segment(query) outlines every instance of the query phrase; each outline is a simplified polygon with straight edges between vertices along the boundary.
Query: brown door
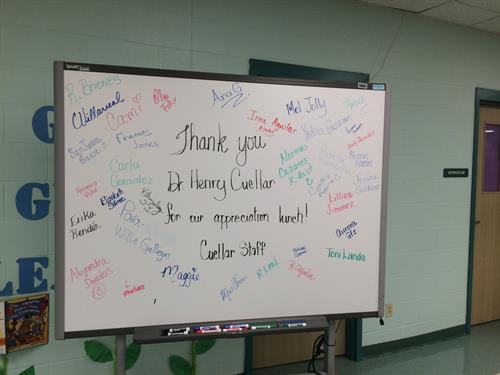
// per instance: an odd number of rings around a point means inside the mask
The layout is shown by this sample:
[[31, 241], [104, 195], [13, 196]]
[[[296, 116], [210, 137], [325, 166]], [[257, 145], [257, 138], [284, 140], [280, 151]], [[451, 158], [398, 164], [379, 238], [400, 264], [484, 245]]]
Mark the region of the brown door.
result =
[[476, 193], [476, 219], [474, 245], [473, 276], [472, 305], [472, 325], [500, 319], [500, 108], [490, 107], [480, 107], [480, 125], [478, 141], [478, 151]]
[[[259, 336], [253, 336], [253, 368], [259, 368], [310, 360], [312, 353], [314, 340], [324, 332], [307, 332], [309, 333], [286, 334]], [[340, 325], [336, 335], [336, 355], [340, 355], [345, 354], [345, 321], [341, 321]]]

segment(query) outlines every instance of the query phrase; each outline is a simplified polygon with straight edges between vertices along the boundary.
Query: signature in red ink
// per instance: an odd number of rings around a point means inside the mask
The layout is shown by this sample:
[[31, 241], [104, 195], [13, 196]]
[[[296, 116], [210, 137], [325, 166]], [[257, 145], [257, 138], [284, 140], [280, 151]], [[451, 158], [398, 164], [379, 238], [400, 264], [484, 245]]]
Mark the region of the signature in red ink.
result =
[[250, 113], [251, 112], [247, 118], [248, 119], [259, 124], [257, 131], [269, 137], [274, 135], [279, 129], [277, 128], [271, 128], [267, 123], [267, 119], [256, 110], [252, 109], [250, 109]]
[[279, 122], [277, 117], [273, 120], [272, 124], [274, 127], [287, 133], [294, 133], [297, 131], [291, 123], [289, 121], [287, 124]]
[[144, 284], [130, 286], [126, 280], [125, 285], [125, 289], [123, 293], [123, 296], [126, 297], [132, 294], [136, 293], [145, 289], [145, 288]]
[[153, 92], [153, 100], [155, 104], [159, 104], [162, 109], [166, 112], [168, 112], [171, 108], [175, 106], [176, 102], [176, 97], [171, 97], [167, 94], [162, 92], [161, 89], [154, 89]]

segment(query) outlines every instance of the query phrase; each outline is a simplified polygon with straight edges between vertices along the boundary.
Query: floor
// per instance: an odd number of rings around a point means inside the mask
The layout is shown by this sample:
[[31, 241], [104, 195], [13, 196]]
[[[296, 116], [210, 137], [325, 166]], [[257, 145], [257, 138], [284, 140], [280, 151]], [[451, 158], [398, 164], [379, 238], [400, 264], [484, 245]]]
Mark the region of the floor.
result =
[[[436, 342], [431, 344], [384, 354], [357, 362], [351, 361], [342, 356], [336, 359], [336, 369], [339, 375], [428, 375], [500, 375], [500, 321], [473, 327], [471, 335], [464, 336], [452, 339]], [[251, 375], [270, 375], [307, 374], [307, 362], [285, 366], [256, 370]], [[322, 361], [317, 361], [316, 368], [322, 370]]]

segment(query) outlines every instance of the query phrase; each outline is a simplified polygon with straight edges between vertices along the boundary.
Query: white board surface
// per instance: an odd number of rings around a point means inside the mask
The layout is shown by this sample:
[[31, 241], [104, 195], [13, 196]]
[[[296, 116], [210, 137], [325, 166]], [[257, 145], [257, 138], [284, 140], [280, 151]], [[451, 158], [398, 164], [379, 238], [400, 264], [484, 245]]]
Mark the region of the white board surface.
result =
[[90, 70], [61, 70], [62, 82], [56, 89], [62, 99], [55, 104], [64, 122], [56, 124], [56, 147], [62, 160], [57, 169], [58, 221], [57, 267], [59, 288], [61, 331], [69, 333], [195, 322], [332, 314], [374, 313], [379, 310], [380, 289], [381, 231], [383, 207], [383, 152], [386, 91], [323, 87], [232, 80], [215, 74], [212, 79], [181, 78], [112, 71], [97, 72]]

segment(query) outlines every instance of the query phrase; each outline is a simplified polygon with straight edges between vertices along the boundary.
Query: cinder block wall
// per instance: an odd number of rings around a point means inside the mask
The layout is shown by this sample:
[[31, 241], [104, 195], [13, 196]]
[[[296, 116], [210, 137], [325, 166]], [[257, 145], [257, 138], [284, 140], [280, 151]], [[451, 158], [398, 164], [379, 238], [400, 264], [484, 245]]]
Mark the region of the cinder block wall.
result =
[[[365, 320], [363, 338], [365, 345], [399, 339], [459, 325], [465, 321], [467, 257], [470, 190], [470, 179], [441, 179], [444, 167], [472, 167], [474, 87], [500, 89], [500, 37], [466, 28], [366, 5], [350, 0], [278, 0], [274, 1], [212, 0], [89, 0], [84, 2], [71, 0], [0, 0], [0, 240], [0, 295], [5, 299], [15, 295], [48, 290], [53, 301], [53, 219], [54, 183], [52, 132], [53, 112], [52, 61], [57, 60], [243, 74], [248, 73], [248, 58], [255, 58], [320, 67], [369, 73], [374, 81], [387, 82], [392, 88], [392, 122], [390, 168], [386, 300], [394, 304], [394, 315], [382, 328], [373, 320]], [[34, 363], [38, 374], [111, 374], [111, 364], [95, 364], [85, 357], [82, 339], [56, 343], [52, 334], [49, 345], [9, 355], [9, 374], [15, 374]], [[219, 340], [214, 350], [200, 357], [200, 372], [204, 374], [234, 374], [243, 370], [243, 342]], [[167, 373], [167, 357], [172, 353], [187, 356], [188, 344], [147, 346], [130, 374]], [[114, 345], [111, 337], [103, 342]]]

